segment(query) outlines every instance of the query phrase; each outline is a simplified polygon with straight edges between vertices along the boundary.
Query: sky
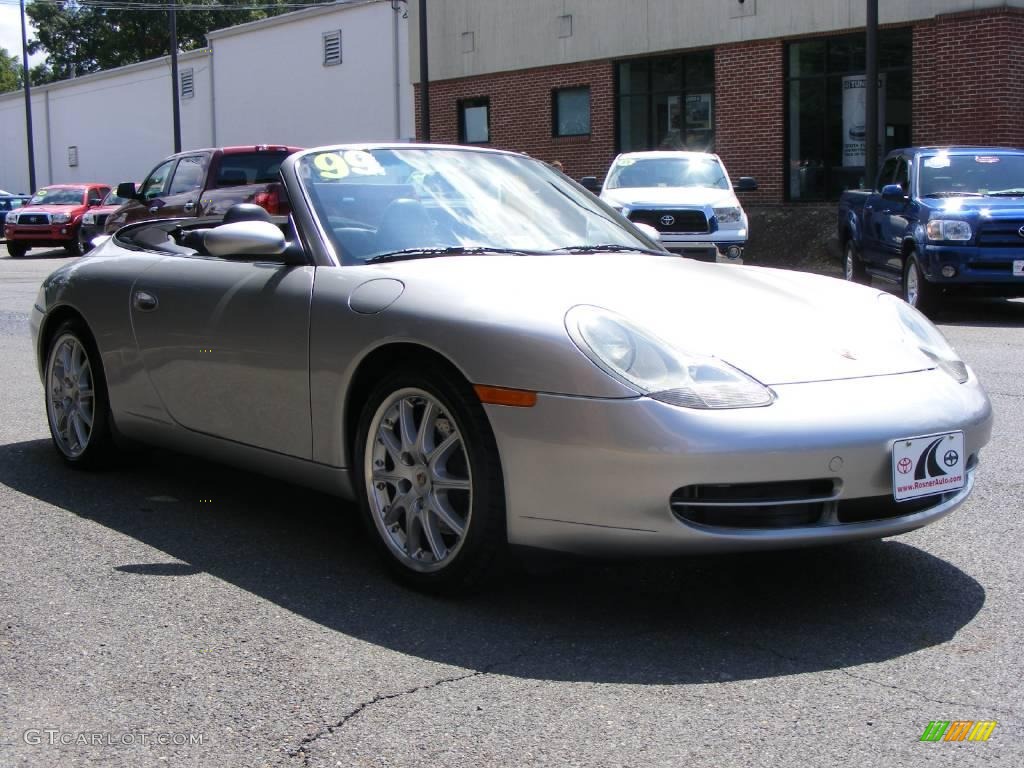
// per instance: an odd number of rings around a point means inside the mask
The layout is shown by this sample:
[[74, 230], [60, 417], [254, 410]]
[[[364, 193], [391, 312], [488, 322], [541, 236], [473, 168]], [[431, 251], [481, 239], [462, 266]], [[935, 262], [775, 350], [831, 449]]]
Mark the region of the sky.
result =
[[[6, 48], [9, 54], [16, 56], [20, 59], [22, 50], [21, 45], [20, 11], [18, 6], [7, 4], [13, 0], [3, 0], [0, 4], [0, 47]], [[30, 56], [30, 65], [38, 64], [45, 59], [45, 55], [41, 54]], [[34, 35], [30, 27], [28, 33], [29, 40]]]

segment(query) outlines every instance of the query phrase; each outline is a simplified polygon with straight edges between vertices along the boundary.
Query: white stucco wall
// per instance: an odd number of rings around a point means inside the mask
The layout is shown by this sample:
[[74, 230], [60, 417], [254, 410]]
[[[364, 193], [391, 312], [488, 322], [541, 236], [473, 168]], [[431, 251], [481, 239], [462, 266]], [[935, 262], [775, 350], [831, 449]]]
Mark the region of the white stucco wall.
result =
[[[209, 38], [214, 54], [216, 144], [281, 143], [304, 146], [350, 141], [406, 139], [413, 135], [412, 92], [408, 77], [408, 21], [402, 19], [404, 4], [394, 11], [390, 2], [359, 3], [331, 12], [298, 13], [276, 19], [212, 33]], [[323, 33], [341, 29], [342, 41], [342, 64], [330, 66], [323, 65]], [[396, 123], [395, 56], [397, 42], [397, 76], [402, 84], [399, 103], [402, 123]], [[399, 35], [395, 41], [396, 21]]]
[[[414, 135], [412, 86], [409, 79], [408, 30], [404, 1], [395, 11], [390, 0], [354, 0], [336, 5], [317, 7], [210, 34], [210, 48], [179, 55], [179, 70], [193, 69], [195, 97], [180, 100], [182, 149], [252, 143], [282, 143], [304, 146], [351, 141], [409, 139]], [[32, 89], [37, 185], [79, 181], [116, 182], [141, 179], [162, 159], [173, 152], [170, 58], [163, 58]], [[0, 94], [0, 190], [29, 191], [23, 93]], [[342, 29], [343, 64], [323, 67], [322, 32]], [[68, 165], [68, 146], [78, 147], [78, 167]]]
[[[865, 0], [716, 0], [477, 0], [428, 0], [429, 78], [438, 80], [525, 68], [585, 61], [854, 28], [865, 26]], [[938, 14], [1003, 6], [1024, 7], [1024, 0], [880, 0], [879, 9], [880, 23], [886, 24], [934, 18]], [[418, 35], [411, 38], [411, 79], [419, 83], [419, 54]], [[572, 36], [559, 38], [559, 16], [572, 15]], [[418, 2], [409, 2], [411, 29], [418, 30]], [[473, 50], [466, 52], [462, 34], [473, 32]]]
[[[173, 152], [170, 59], [161, 59], [32, 89], [37, 187], [49, 183], [80, 182], [114, 183], [141, 179], [161, 158]], [[19, 191], [28, 189], [28, 173], [23, 94], [19, 93], [0, 95], [0, 136], [4, 149], [0, 163], [0, 188]], [[193, 69], [195, 97], [181, 100], [182, 148], [210, 145], [209, 55], [203, 51], [179, 55], [179, 70]], [[69, 165], [69, 148], [77, 147], [78, 166]]]

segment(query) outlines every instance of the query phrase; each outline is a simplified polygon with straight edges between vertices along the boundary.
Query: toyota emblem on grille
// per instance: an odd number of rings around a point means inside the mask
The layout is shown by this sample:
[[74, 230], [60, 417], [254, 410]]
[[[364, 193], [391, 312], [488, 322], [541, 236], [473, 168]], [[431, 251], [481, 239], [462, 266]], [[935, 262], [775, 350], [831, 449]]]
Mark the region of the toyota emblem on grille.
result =
[[1023, 238], [1024, 238], [1024, 226], [1022, 226], [1018, 231], [1018, 235]]
[[[659, 221], [662, 225], [667, 226], [672, 226], [675, 222], [675, 217], [671, 215], [666, 214], [661, 217]], [[1024, 227], [1022, 227], [1022, 231], [1024, 231]]]

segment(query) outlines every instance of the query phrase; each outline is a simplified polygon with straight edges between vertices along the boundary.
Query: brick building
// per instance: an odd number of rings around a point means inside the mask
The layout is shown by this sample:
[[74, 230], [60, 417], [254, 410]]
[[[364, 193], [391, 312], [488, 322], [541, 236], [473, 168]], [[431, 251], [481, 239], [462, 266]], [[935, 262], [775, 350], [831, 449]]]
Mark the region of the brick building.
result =
[[[546, 160], [560, 160], [570, 176], [603, 175], [618, 151], [675, 147], [718, 151], [732, 174], [757, 177], [759, 190], [744, 196], [746, 202], [766, 205], [835, 200], [842, 190], [864, 184], [864, 0], [428, 0], [431, 141], [473, 143], [522, 151]], [[1024, 0], [886, 0], [880, 3], [880, 139], [883, 151], [911, 144], [955, 143], [1024, 145]], [[412, 36], [413, 81], [417, 83], [418, 41]]]

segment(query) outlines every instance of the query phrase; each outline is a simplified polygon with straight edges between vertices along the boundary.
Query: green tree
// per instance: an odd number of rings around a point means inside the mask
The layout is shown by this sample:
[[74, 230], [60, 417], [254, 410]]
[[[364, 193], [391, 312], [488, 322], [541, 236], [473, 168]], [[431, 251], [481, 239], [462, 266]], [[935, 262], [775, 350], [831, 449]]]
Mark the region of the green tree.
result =
[[[169, 27], [168, 0], [145, 0], [145, 4], [159, 6], [158, 10], [129, 10], [104, 7], [98, 0], [55, 0], [48, 2], [33, 2], [27, 5], [27, 13], [36, 29], [36, 36], [29, 44], [30, 53], [46, 52], [48, 71], [39, 74], [55, 81], [104, 69], [109, 69], [169, 54]], [[241, 3], [242, 9], [230, 9], [228, 0], [189, 0], [179, 4], [176, 20], [179, 50], [188, 50], [204, 46], [206, 32], [259, 19], [289, 10], [280, 6], [286, 0], [259, 0]], [[304, 0], [316, 3], [330, 0]]]
[[17, 56], [12, 55], [4, 48], [0, 46], [0, 93], [18, 90], [21, 86], [21, 65]]

